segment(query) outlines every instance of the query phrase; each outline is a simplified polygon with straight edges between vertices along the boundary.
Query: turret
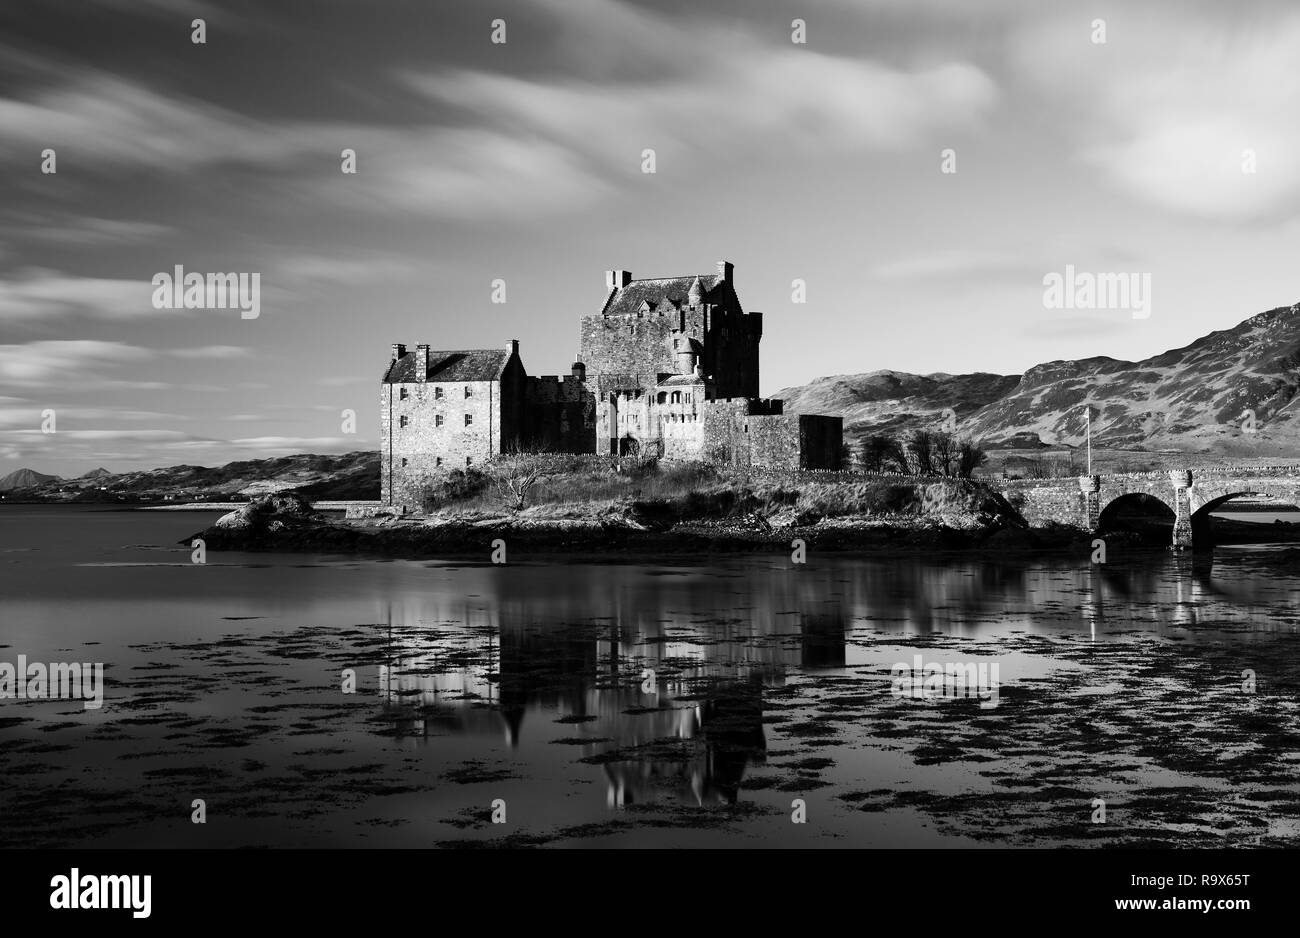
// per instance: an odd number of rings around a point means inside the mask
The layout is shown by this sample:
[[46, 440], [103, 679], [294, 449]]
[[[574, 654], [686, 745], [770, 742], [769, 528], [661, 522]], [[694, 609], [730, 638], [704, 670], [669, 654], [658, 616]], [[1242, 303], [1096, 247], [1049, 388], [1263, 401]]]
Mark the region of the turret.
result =
[[697, 366], [698, 356], [691, 340], [684, 336], [680, 336], [675, 340], [674, 349], [675, 362], [678, 374], [687, 375], [694, 374]]

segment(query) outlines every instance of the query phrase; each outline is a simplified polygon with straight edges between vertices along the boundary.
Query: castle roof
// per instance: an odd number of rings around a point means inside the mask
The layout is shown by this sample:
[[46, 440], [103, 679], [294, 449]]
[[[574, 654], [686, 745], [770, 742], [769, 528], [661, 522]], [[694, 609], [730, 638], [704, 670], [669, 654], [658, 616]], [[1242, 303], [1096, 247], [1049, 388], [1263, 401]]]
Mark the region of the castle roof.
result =
[[659, 387], [688, 385], [692, 386], [703, 385], [708, 383], [704, 377], [691, 374], [687, 375], [681, 374], [672, 376], [660, 381], [658, 385]]
[[675, 306], [686, 305], [694, 282], [698, 281], [703, 291], [703, 299], [709, 301], [715, 290], [725, 283], [724, 278], [715, 273], [660, 279], [633, 280], [623, 287], [612, 290], [601, 314], [611, 316], [637, 314], [644, 301], [653, 310], [666, 300]]
[[[499, 380], [511, 354], [503, 349], [484, 349], [449, 351], [439, 351], [430, 349], [428, 355], [429, 366], [425, 380], [432, 382], [473, 382]], [[417, 381], [416, 368], [416, 351], [410, 351], [391, 363], [383, 379], [384, 383], [413, 383]]]

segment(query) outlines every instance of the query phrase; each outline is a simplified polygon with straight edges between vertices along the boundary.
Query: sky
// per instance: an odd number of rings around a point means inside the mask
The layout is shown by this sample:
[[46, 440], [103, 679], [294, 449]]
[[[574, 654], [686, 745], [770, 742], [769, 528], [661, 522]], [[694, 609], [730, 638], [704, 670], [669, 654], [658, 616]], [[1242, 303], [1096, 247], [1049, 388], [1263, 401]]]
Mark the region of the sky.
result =
[[[707, 273], [729, 259], [743, 306], [765, 314], [761, 380], [764, 395], [823, 376], [878, 371], [1017, 374], [1038, 363], [1100, 355], [1139, 360], [1300, 298], [1300, 9], [1285, 2], [1094, 2], [1026, 0], [496, 0], [491, 4], [434, 0], [6, 0], [0, 8], [0, 474], [23, 466], [63, 475], [377, 447], [379, 381], [395, 341], [444, 349], [497, 347], [516, 337], [529, 374], [565, 373], [577, 350], [579, 317], [600, 312], [607, 268], [629, 269], [635, 278]], [[152, 278], [180, 265], [187, 271], [258, 273], [260, 310], [156, 308]], [[1150, 276], [1149, 316], [1127, 309], [1049, 309], [1043, 278], [1075, 271]], [[343, 173], [343, 150], [354, 150], [356, 173]]]

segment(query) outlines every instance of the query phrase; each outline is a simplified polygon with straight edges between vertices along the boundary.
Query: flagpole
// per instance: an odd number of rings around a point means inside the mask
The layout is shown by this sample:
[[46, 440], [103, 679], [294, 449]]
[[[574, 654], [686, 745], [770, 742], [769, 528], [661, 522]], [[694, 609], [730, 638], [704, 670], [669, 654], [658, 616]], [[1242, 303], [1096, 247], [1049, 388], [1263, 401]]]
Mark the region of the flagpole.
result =
[[1087, 458], [1087, 473], [1090, 478], [1092, 474], [1091, 469], [1091, 424], [1090, 420], [1091, 414], [1091, 410], [1090, 405], [1085, 404], [1086, 424]]

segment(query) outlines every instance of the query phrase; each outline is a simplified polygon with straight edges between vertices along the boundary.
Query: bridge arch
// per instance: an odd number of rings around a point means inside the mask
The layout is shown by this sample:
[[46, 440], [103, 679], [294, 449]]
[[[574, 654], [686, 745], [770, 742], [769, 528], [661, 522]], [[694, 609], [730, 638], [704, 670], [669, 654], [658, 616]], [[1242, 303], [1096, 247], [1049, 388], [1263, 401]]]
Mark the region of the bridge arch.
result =
[[1132, 491], [1113, 494], [1098, 513], [1097, 530], [1101, 533], [1128, 531], [1141, 535], [1146, 539], [1166, 544], [1170, 542], [1177, 517], [1176, 510], [1162, 498], [1147, 491]]
[[1237, 498], [1267, 498], [1275, 501], [1279, 511], [1300, 509], [1300, 492], [1293, 486], [1252, 486], [1248, 483], [1237, 491], [1201, 492], [1190, 518], [1194, 544], [1199, 548], [1210, 548], [1214, 543], [1212, 514]]

